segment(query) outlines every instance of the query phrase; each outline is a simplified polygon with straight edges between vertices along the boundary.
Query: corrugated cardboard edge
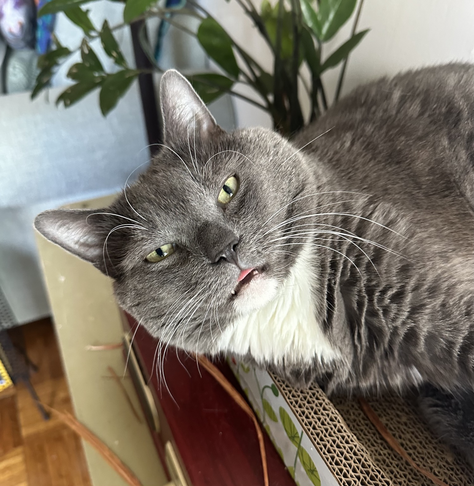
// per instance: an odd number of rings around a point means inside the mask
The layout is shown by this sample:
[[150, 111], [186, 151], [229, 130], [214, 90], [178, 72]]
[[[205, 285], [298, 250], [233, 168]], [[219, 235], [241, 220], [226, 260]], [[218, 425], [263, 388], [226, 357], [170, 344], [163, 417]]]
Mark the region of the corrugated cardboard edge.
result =
[[[363, 412], [356, 400], [340, 399], [331, 400], [316, 385], [307, 390], [296, 390], [277, 377], [260, 371], [278, 388], [281, 397], [286, 402], [292, 419], [300, 427], [314, 446], [314, 453], [319, 455], [334, 478], [334, 483], [343, 486], [363, 485], [368, 486], [383, 486], [387, 485], [400, 486], [433, 486], [432, 482], [418, 472], [389, 447]], [[424, 425], [409, 402], [397, 396], [389, 396], [370, 402], [377, 414], [391, 432], [409, 453], [414, 460], [451, 486], [474, 486], [473, 473], [464, 461], [452, 454], [446, 446], [435, 439]], [[240, 373], [239, 380], [244, 389], [251, 373]], [[248, 397], [252, 401], [257, 401], [259, 408], [263, 407], [256, 397]], [[238, 376], [238, 364], [233, 364], [232, 369]], [[267, 393], [267, 399], [272, 403], [273, 397]], [[281, 444], [275, 443], [277, 450]], [[276, 442], [270, 433], [271, 440]]]

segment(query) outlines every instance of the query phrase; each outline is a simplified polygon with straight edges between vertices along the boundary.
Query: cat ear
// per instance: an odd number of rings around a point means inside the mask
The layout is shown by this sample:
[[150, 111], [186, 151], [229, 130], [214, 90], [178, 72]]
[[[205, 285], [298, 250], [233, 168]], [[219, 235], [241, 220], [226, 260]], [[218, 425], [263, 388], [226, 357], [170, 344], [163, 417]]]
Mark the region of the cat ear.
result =
[[163, 128], [163, 137], [166, 144], [175, 139], [184, 139], [182, 137], [197, 136], [204, 139], [223, 130], [216, 123], [214, 118], [201, 99], [197, 94], [187, 79], [176, 70], [170, 69], [163, 74], [160, 84], [160, 100]]
[[34, 222], [35, 228], [48, 240], [60, 246], [69, 252], [92, 264], [106, 275], [114, 277], [115, 273], [112, 264], [107, 265], [104, 260], [103, 247], [106, 236], [108, 232], [102, 222], [88, 216], [99, 213], [105, 210], [52, 210], [43, 212], [37, 216]]

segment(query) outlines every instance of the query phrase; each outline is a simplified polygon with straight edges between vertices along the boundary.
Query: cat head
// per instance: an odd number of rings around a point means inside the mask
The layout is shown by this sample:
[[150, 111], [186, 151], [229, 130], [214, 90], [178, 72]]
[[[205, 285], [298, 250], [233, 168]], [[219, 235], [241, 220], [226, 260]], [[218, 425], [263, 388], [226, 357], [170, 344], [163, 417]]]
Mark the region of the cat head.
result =
[[301, 241], [286, 238], [294, 223], [291, 218], [308, 210], [309, 200], [303, 194], [314, 191], [315, 182], [300, 154], [288, 141], [271, 131], [257, 128], [237, 130], [229, 133], [221, 129], [186, 79], [174, 70], [163, 74], [160, 90], [164, 143], [147, 170], [108, 207], [100, 210], [55, 210], [42, 213], [35, 219], [35, 227], [48, 239], [95, 266], [114, 280], [114, 288], [119, 304], [137, 319], [150, 333], [166, 342], [194, 352], [211, 352], [215, 339], [240, 316], [251, 313], [275, 299], [289, 275], [301, 249]]

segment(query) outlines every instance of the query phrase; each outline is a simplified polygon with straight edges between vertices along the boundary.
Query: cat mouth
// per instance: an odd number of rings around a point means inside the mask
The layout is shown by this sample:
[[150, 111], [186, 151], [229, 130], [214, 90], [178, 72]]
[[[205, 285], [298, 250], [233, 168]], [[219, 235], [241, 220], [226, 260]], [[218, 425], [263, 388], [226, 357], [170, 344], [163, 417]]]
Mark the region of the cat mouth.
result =
[[234, 290], [231, 292], [234, 297], [238, 295], [241, 290], [245, 287], [258, 275], [263, 271], [263, 268], [252, 268], [248, 269], [242, 270], [240, 274], [238, 279], [238, 283]]

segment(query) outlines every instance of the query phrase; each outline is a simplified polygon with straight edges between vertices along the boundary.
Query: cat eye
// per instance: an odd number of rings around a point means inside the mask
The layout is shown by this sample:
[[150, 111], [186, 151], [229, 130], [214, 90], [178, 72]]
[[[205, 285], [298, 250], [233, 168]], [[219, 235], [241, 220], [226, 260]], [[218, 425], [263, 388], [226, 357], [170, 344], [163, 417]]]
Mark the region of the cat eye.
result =
[[238, 180], [234, 175], [226, 180], [218, 196], [218, 202], [224, 205], [228, 204], [234, 196], [238, 190], [239, 186]]
[[146, 259], [148, 262], [155, 263], [159, 262], [163, 260], [167, 257], [174, 253], [175, 249], [174, 245], [172, 244], [166, 244], [162, 246], [153, 251], [146, 256]]

